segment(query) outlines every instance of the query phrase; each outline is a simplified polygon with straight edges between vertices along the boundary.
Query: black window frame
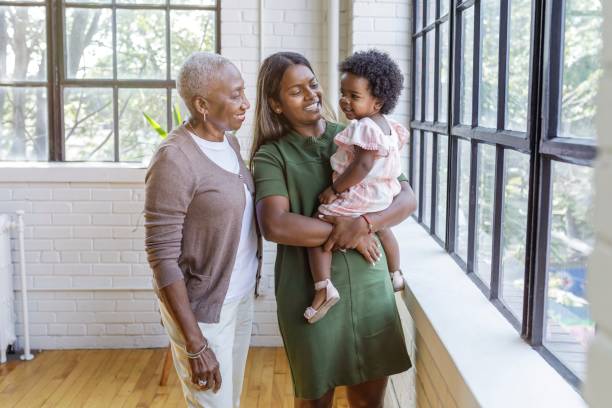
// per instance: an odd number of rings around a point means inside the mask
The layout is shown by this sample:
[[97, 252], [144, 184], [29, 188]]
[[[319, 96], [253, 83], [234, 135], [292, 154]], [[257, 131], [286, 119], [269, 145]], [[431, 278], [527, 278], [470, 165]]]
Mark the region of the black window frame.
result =
[[[422, 4], [413, 7], [411, 101], [415, 101], [417, 71], [420, 70], [420, 114], [417, 118], [414, 103], [411, 110], [411, 138], [409, 179], [412, 185], [419, 184], [417, 189], [419, 208], [413, 216], [451, 256], [483, 293], [519, 332], [522, 338], [536, 350], [575, 388], [580, 387], [582, 381], [543, 344], [546, 319], [546, 301], [548, 248], [550, 237], [552, 194], [552, 162], [560, 162], [591, 167], [598, 148], [593, 140], [559, 137], [558, 127], [561, 104], [563, 57], [564, 0], [531, 0], [531, 33], [527, 119], [527, 127], [525, 133], [506, 129], [506, 107], [508, 95], [510, 20], [512, 0], [498, 0], [500, 5], [497, 105], [496, 129], [479, 126], [479, 97], [481, 58], [481, 5], [483, 0], [448, 0], [449, 6], [448, 14], [440, 17], [440, 7], [443, 0], [415, 0]], [[504, 180], [505, 158], [507, 150], [513, 150], [529, 156], [525, 267], [522, 320], [517, 319], [501, 299], [502, 222], [504, 206]], [[496, 150], [494, 195], [493, 200], [492, 248], [490, 285], [485, 284], [475, 272], [477, 178], [479, 173], [479, 144], [494, 146]], [[469, 142], [471, 149], [469, 192], [468, 248], [466, 261], [457, 254], [456, 218], [458, 190], [458, 140]], [[471, 125], [461, 124], [461, 88], [460, 78], [462, 66], [462, 14], [472, 7], [474, 11], [474, 39]], [[443, 240], [435, 234], [437, 197], [436, 190], [438, 135], [448, 136], [446, 229]], [[434, 122], [425, 121], [427, 76], [432, 70], [427, 67], [427, 54], [426, 33], [435, 29], [434, 106]], [[440, 25], [449, 23], [448, 95], [439, 95], [440, 73]], [[424, 162], [432, 166], [431, 217], [425, 226], [423, 217], [424, 191]], [[424, 139], [427, 131], [433, 135], [433, 158], [428, 162], [424, 153]], [[440, 97], [448, 97], [447, 118], [438, 118]], [[436, 17], [427, 25], [429, 1], [435, 1]], [[416, 61], [416, 40], [421, 40], [421, 59]], [[415, 138], [419, 138], [419, 150], [414, 151]], [[418, 161], [420, 167], [417, 174], [412, 164]], [[415, 27], [419, 19], [423, 26]], [[422, 15], [417, 18], [417, 9]]]
[[[70, 88], [109, 88], [113, 90], [113, 114], [114, 162], [119, 162], [119, 115], [118, 111], [119, 99], [119, 89], [166, 89], [166, 119], [169, 128], [172, 123], [172, 90], [176, 88], [176, 81], [171, 78], [170, 10], [194, 10], [215, 12], [215, 52], [220, 53], [221, 47], [221, 0], [215, 0], [215, 5], [207, 6], [184, 4], [176, 4], [168, 0], [160, 4], [147, 4], [145, 0], [140, 3], [122, 3], [115, 0], [111, 0], [107, 3], [93, 3], [86, 0], [76, 0], [69, 2], [64, 0], [16, 1], [0, 0], [0, 6], [13, 6], [24, 7], [31, 6], [46, 7], [47, 81], [0, 81], [0, 87], [15, 87], [20, 88], [45, 87], [47, 91], [48, 139], [48, 162], [65, 162], [63, 95], [64, 90]], [[166, 54], [166, 79], [117, 79], [117, 58], [115, 52], [116, 41], [117, 10], [153, 10], [165, 12], [166, 26], [165, 25], [166, 37], [164, 47]], [[68, 78], [65, 61], [64, 46], [65, 34], [65, 11], [71, 8], [108, 9], [112, 10], [113, 54], [113, 79], [86, 79]]]

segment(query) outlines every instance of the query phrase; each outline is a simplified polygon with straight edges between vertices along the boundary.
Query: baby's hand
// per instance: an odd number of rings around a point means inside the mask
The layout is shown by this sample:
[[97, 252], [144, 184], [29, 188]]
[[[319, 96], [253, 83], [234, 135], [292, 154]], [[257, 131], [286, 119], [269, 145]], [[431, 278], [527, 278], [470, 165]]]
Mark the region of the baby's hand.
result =
[[326, 188], [319, 196], [319, 200], [321, 204], [330, 204], [338, 198], [338, 197], [334, 192], [331, 187]]

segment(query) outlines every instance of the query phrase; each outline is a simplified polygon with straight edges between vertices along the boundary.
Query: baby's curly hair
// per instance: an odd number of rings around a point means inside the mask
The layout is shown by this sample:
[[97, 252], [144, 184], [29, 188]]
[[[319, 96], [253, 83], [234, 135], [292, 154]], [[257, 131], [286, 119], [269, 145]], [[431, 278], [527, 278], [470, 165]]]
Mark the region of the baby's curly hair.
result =
[[340, 64], [339, 69], [341, 73], [348, 73], [365, 78], [369, 81], [371, 94], [375, 97], [380, 99], [383, 105], [380, 111], [383, 114], [387, 114], [393, 111], [396, 105], [402, 90], [404, 78], [397, 64], [390, 58], [388, 54], [374, 49], [357, 52], [347, 58]]

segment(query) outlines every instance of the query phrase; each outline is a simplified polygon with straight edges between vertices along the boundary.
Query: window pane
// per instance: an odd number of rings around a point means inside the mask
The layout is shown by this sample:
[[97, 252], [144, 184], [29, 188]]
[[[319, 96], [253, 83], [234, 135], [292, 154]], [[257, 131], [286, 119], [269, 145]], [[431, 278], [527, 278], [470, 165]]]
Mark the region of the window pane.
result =
[[479, 164], [477, 187], [476, 222], [476, 247], [475, 254], [474, 271], [487, 286], [490, 286], [493, 233], [492, 231], [493, 221], [494, 195], [495, 183], [495, 175], [496, 147], [484, 144], [479, 144], [478, 148], [479, 154], [478, 158]]
[[461, 85], [461, 98], [460, 102], [461, 118], [461, 123], [471, 125], [472, 121], [473, 70], [474, 42], [474, 9], [473, 7], [463, 12], [462, 37], [462, 61], [460, 87]]
[[529, 156], [512, 150], [505, 150], [504, 181], [504, 206], [502, 224], [502, 243], [501, 247], [502, 257], [502, 269], [501, 273], [502, 287], [502, 300], [518, 320], [522, 320], [523, 295], [524, 281], [527, 217], [529, 168]]
[[[412, 150], [412, 166], [413, 171], [412, 188], [415, 194], [415, 198], [419, 203], [419, 196], [420, 174], [420, 149], [421, 131], [413, 131], [413, 141], [414, 139]], [[423, 210], [418, 207], [418, 214]]]
[[423, 206], [422, 210], [423, 216], [423, 225], [424, 223], [429, 229], [431, 225], [431, 207], [432, 185], [432, 181], [433, 143], [433, 134], [429, 132], [425, 132], [424, 135], [425, 150], [424, 169], [424, 177]]
[[112, 0], [65, 0], [67, 4], [68, 3], [70, 4], [75, 3], [91, 3], [106, 4], [110, 4]]
[[33, 160], [46, 161], [48, 157], [48, 133], [47, 92], [46, 88], [38, 87], [19, 88], [15, 87], [0, 87], [0, 111], [1, 115], [0, 140], [0, 160]]
[[415, 120], [421, 121], [421, 88], [422, 83], [421, 79], [422, 71], [422, 37], [416, 38], [415, 55], [415, 70], [414, 99], [413, 97], [414, 104]]
[[527, 121], [527, 113], [530, 63], [531, 37], [531, 0], [511, 0], [510, 5], [509, 53], [508, 91], [507, 110], [506, 114], [507, 118], [506, 128], [518, 131], [526, 131]]
[[449, 31], [448, 33], [449, 22], [440, 25], [440, 53], [439, 60], [440, 64], [439, 93], [439, 97], [438, 99], [439, 103], [438, 122], [448, 123], [448, 90], [449, 60], [450, 56], [449, 51]]
[[437, 198], [436, 207], [436, 219], [435, 234], [445, 242], [446, 224], [447, 188], [448, 138], [447, 136], [438, 134], [437, 168], [437, 173], [436, 194]]
[[166, 89], [120, 89], [118, 97], [119, 117], [119, 161], [148, 163], [161, 139], [159, 135], [149, 124], [145, 119], [143, 114], [145, 113], [155, 120], [163, 129], [168, 129], [167, 122]]
[[548, 265], [547, 318], [544, 345], [581, 379], [585, 379], [586, 352], [588, 343], [595, 331], [595, 325], [591, 318], [589, 305], [586, 297], [587, 261], [594, 244], [594, 232], [590, 219], [593, 209], [594, 178], [592, 168], [556, 162], [552, 162], [552, 180], [553, 186], [550, 240]]
[[170, 27], [171, 29], [171, 47], [172, 77], [175, 78], [180, 67], [190, 54], [196, 51], [204, 51], [215, 52], [215, 14], [211, 11], [193, 11], [195, 10], [184, 11], [172, 10]]
[[42, 81], [47, 81], [46, 24], [46, 7], [28, 6], [0, 6], [0, 43], [4, 43], [0, 48], [0, 80], [9, 81], [21, 81], [25, 80]]
[[566, 0], [563, 66], [563, 82], [560, 135], [568, 137], [589, 138], [593, 139], [596, 135], [595, 117], [597, 108], [596, 97], [598, 89], [598, 83], [603, 74], [602, 57], [603, 40], [602, 35], [603, 30], [602, 26], [603, 22], [602, 1], [598, 0], [588, 1]]
[[149, 10], [145, 13], [139, 10], [119, 10], [117, 12], [117, 54], [118, 78], [155, 79], [166, 79], [165, 22], [165, 11]]
[[436, 16], [436, 4], [437, 0], [426, 0], [427, 2], [427, 25], [431, 24], [435, 20]]
[[116, 0], [117, 5], [118, 4], [164, 4], [167, 2], [164, 0]]
[[456, 223], [456, 230], [455, 234], [456, 244], [455, 252], [467, 263], [468, 233], [469, 211], [469, 190], [470, 168], [471, 147], [469, 142], [458, 138], [458, 155], [457, 159], [458, 165], [458, 177]]
[[[190, 114], [184, 103], [182, 99], [178, 94], [177, 89], [172, 89], [171, 94], [172, 99], [173, 119], [173, 128], [177, 127], [182, 123], [177, 123], [176, 119], [180, 119], [182, 121], [188, 120]], [[178, 118], [176, 117], [178, 112]]]
[[442, 17], [446, 15], [448, 13], [449, 9], [449, 4], [450, 0], [440, 0], [440, 16]]
[[427, 59], [426, 68], [426, 108], [426, 121], [433, 122], [434, 118], [434, 108], [435, 74], [435, 31], [433, 30], [427, 33], [426, 38], [427, 48], [426, 55]]
[[480, 87], [479, 108], [480, 119], [478, 125], [496, 129], [497, 121], [498, 81], [499, 45], [500, 17], [500, 4], [499, 0], [489, 0], [482, 3], [482, 58]]
[[110, 9], [90, 9], [68, 8], [65, 10], [66, 18], [65, 27], [66, 33], [65, 43], [66, 71], [68, 78], [113, 78], [113, 72], [112, 19], [112, 13]]
[[64, 93], [64, 119], [65, 153], [67, 161], [114, 161], [114, 146], [112, 89], [78, 88], [65, 88]]

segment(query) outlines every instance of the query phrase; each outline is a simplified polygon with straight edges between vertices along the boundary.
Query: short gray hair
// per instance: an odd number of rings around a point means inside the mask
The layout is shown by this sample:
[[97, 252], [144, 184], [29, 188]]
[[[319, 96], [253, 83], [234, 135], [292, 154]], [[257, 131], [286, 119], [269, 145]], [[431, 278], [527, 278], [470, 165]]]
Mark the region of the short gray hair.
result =
[[181, 67], [177, 76], [177, 89], [180, 96], [193, 116], [193, 112], [192, 100], [195, 95], [206, 96], [206, 91], [213, 82], [217, 80], [222, 68], [228, 65], [234, 65], [230, 60], [218, 54], [207, 52], [193, 52], [186, 60]]

